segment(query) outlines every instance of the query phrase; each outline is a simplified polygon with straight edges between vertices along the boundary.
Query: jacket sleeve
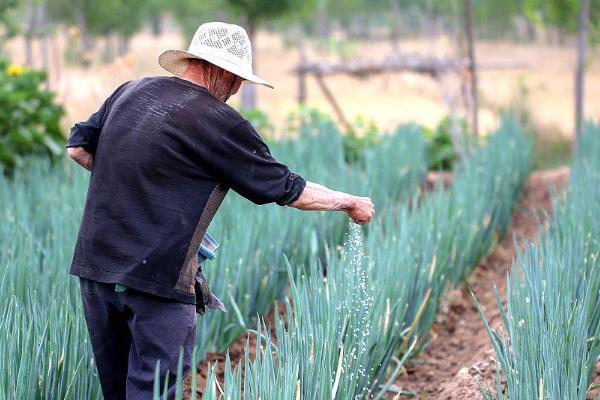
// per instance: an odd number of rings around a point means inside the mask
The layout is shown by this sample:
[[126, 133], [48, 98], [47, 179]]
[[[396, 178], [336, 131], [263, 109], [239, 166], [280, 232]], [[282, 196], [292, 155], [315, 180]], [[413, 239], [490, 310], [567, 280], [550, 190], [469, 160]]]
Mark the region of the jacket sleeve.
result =
[[83, 147], [88, 153], [95, 154], [102, 127], [106, 119], [107, 113], [111, 103], [121, 93], [122, 89], [128, 82], [120, 86], [104, 101], [99, 110], [94, 113], [85, 121], [76, 123], [71, 129], [66, 147]]
[[300, 196], [305, 187], [306, 183], [302, 177], [291, 172], [288, 167], [276, 161], [272, 156], [269, 149], [253, 127], [247, 120], [244, 120], [224, 134], [218, 134], [213, 136], [208, 145], [200, 146], [203, 150], [201, 155], [218, 179], [238, 193], [256, 204], [276, 203], [282, 206], [292, 203]]

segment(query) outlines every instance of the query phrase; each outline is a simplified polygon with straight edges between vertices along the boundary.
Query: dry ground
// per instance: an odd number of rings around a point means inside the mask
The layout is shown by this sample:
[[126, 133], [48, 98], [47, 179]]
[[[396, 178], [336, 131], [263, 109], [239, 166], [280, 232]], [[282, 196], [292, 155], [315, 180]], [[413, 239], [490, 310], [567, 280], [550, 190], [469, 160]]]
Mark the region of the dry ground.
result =
[[[480, 60], [519, 60], [528, 63], [529, 69], [507, 71], [481, 72], [480, 88], [483, 107], [480, 115], [484, 129], [492, 129], [497, 123], [499, 109], [524, 102], [529, 109], [534, 122], [543, 132], [570, 136], [573, 123], [573, 76], [575, 53], [573, 47], [489, 42], [479, 42], [476, 47]], [[130, 54], [108, 65], [94, 65], [89, 69], [65, 66], [60, 56], [69, 36], [60, 32], [50, 47], [50, 72], [52, 88], [58, 92], [60, 100], [65, 103], [68, 113], [64, 126], [70, 126], [73, 122], [88, 117], [117, 85], [124, 81], [145, 75], [166, 74], [157, 65], [156, 58], [165, 49], [186, 46], [178, 32], [172, 31], [156, 38], [145, 32], [132, 38]], [[350, 120], [359, 115], [375, 121], [382, 128], [391, 129], [401, 122], [415, 122], [433, 126], [448, 113], [437, 84], [431, 78], [410, 74], [387, 74], [363, 80], [346, 77], [334, 77], [327, 81]], [[259, 87], [259, 107], [266, 111], [277, 128], [281, 128], [289, 112], [296, 109], [297, 81], [289, 72], [298, 59], [297, 50], [284, 48], [281, 37], [265, 32], [260, 32], [256, 42], [259, 73], [276, 86], [275, 91]], [[600, 119], [600, 65], [597, 54], [592, 53], [587, 73], [586, 100], [586, 116]], [[442, 55], [451, 53], [451, 44], [447, 36], [440, 36], [433, 42], [426, 40], [403, 40], [399, 46], [403, 52]], [[350, 58], [370, 57], [383, 59], [390, 51], [389, 42], [346, 45]], [[308, 105], [329, 112], [330, 108], [313, 80], [308, 80]], [[7, 45], [14, 63], [23, 63], [23, 42], [15, 38]], [[314, 50], [309, 51], [310, 60], [327, 55]], [[519, 86], [525, 86], [530, 93], [524, 100]], [[103, 51], [100, 44], [96, 52]], [[34, 52], [39, 51], [35, 44]]]

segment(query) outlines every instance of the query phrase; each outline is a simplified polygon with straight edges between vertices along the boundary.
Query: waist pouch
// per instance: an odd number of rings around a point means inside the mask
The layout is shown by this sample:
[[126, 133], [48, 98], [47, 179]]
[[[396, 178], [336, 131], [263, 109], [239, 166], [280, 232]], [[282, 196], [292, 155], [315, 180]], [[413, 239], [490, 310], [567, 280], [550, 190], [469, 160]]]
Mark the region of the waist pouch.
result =
[[216, 252], [220, 245], [207, 233], [206, 233], [201, 243], [198, 253], [198, 267], [195, 277], [195, 279], [196, 312], [201, 315], [205, 313], [207, 308], [210, 309], [218, 309], [224, 312], [227, 312], [226, 308], [221, 300], [211, 292], [207, 281], [202, 272], [203, 267], [206, 261], [214, 259]]

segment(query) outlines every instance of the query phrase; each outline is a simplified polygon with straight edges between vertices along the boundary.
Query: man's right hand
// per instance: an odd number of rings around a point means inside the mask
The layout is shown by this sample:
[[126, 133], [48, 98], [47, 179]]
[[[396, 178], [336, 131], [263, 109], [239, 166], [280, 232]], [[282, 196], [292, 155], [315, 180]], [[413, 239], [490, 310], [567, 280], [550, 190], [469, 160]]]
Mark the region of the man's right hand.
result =
[[303, 210], [322, 211], [345, 211], [355, 223], [362, 224], [366, 224], [370, 222], [374, 214], [374, 206], [370, 198], [355, 196], [345, 193], [331, 190], [321, 185], [311, 182], [307, 182], [304, 190], [298, 199], [289, 206]]
[[370, 222], [375, 212], [375, 209], [371, 199], [367, 197], [354, 197], [354, 203], [347, 211], [347, 213], [352, 220], [356, 223], [361, 224], [366, 224]]

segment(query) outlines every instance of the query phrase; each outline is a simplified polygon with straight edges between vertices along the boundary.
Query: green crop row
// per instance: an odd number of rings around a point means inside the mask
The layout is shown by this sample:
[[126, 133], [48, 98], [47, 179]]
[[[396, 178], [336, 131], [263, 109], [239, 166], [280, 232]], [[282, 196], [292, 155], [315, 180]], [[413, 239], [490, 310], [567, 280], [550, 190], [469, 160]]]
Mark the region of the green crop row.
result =
[[498, 371], [495, 393], [490, 388], [482, 389], [486, 399], [538, 400], [549, 399], [586, 400], [595, 365], [600, 353], [600, 263], [600, 173], [600, 126], [588, 124], [581, 139], [578, 153], [572, 167], [570, 185], [563, 199], [554, 198], [553, 219], [546, 233], [541, 228], [539, 244], [530, 243], [518, 256], [508, 281], [506, 310], [497, 296], [504, 329], [494, 331], [481, 313], [502, 372]]
[[[101, 397], [81, 307], [77, 280], [67, 275], [82, 212], [89, 174], [68, 162], [54, 165], [47, 161], [30, 159], [27, 167], [16, 171], [12, 180], [0, 173], [0, 208], [3, 222], [0, 226], [0, 378], [0, 398], [55, 399], [97, 399]], [[245, 330], [256, 327], [256, 314], [265, 315], [275, 300], [282, 299], [289, 281], [284, 254], [296, 265], [307, 265], [311, 260], [326, 259], [324, 244], [334, 246], [342, 242], [347, 220], [342, 214], [306, 213], [274, 206], [257, 207], [231, 193], [210, 228], [211, 233], [222, 245], [216, 260], [206, 266], [205, 273], [213, 291], [224, 300], [229, 313], [209, 313], [198, 319], [197, 353], [200, 360], [207, 351], [222, 351]], [[351, 165], [345, 164], [341, 136], [332, 124], [317, 123], [304, 125], [297, 138], [272, 144], [274, 155], [305, 177], [338, 189], [364, 194], [374, 193], [377, 205], [392, 204], [413, 195], [426, 172], [425, 147], [419, 132], [412, 128], [403, 128], [394, 134], [386, 136], [373, 148], [365, 150], [357, 162]]]
[[[210, 229], [212, 235], [222, 241], [222, 247], [214, 263], [207, 266], [205, 273], [213, 291], [223, 298], [230, 313], [208, 313], [198, 320], [197, 344], [199, 357], [203, 357], [206, 351], [224, 351], [241, 334], [256, 325], [256, 315], [266, 315], [275, 300], [282, 299], [289, 285], [284, 254], [297, 265], [308, 264], [310, 260], [324, 257], [323, 250], [325, 243], [334, 246], [342, 243], [348, 219], [342, 214], [320, 213], [304, 213], [296, 210], [273, 207], [259, 208], [236, 195], [230, 195], [226, 201]], [[426, 172], [425, 148], [419, 132], [411, 128], [401, 130], [385, 139], [375, 148], [365, 152], [362, 166], [350, 167], [345, 163], [341, 136], [332, 124], [305, 125], [298, 139], [277, 143], [272, 148], [276, 156], [306, 178], [340, 190], [364, 194], [373, 193], [375, 203], [385, 208], [387, 203], [393, 203], [410, 196], [416, 191]]]
[[436, 316], [441, 296], [447, 285], [459, 283], [503, 234], [528, 172], [531, 143], [516, 124], [506, 119], [498, 132], [464, 164], [457, 167], [454, 183], [448, 191], [440, 187], [433, 193], [423, 198], [416, 196], [396, 209], [386, 210], [369, 231], [364, 246], [359, 228], [353, 226], [341, 255], [331, 249], [326, 255], [326, 275], [317, 261], [313, 261], [303, 275], [295, 276], [290, 266], [288, 272], [291, 283], [291, 300], [286, 300], [287, 316], [275, 318], [276, 341], [272, 339], [264, 325], [255, 333], [257, 341], [256, 357], [252, 360], [246, 356], [244, 378], [239, 369], [234, 371], [227, 364], [223, 389], [218, 392], [214, 370], [208, 381], [204, 398], [244, 399], [335, 399], [382, 398], [407, 359], [416, 355], [426, 342], [429, 330]]

